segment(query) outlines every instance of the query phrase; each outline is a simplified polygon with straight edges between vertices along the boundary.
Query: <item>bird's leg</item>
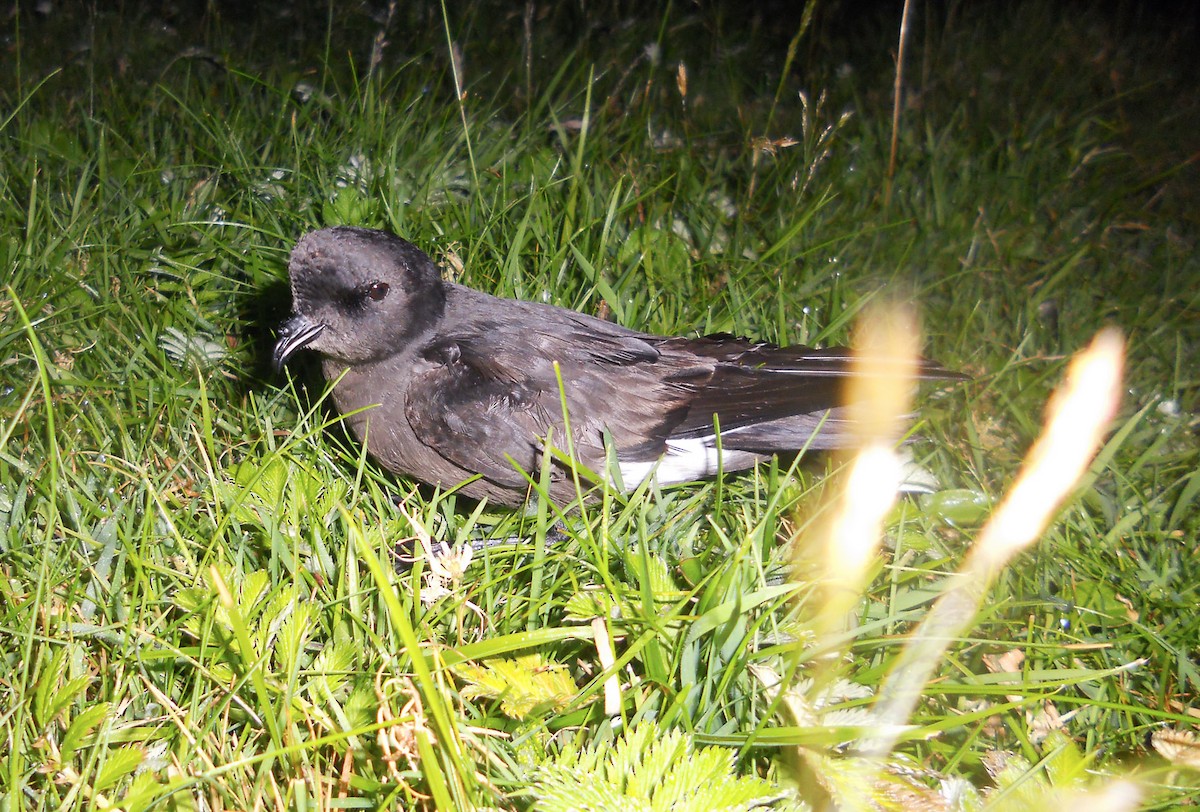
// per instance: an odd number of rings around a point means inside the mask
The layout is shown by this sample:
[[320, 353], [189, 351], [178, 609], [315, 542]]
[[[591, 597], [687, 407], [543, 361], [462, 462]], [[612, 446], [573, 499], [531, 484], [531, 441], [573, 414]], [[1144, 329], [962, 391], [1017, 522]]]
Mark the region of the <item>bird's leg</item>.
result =
[[[465, 543], [470, 545], [475, 552], [502, 546], [518, 546], [531, 544], [535, 540], [531, 535], [514, 534], [497, 538], [476, 538], [468, 539]], [[561, 519], [558, 520], [546, 530], [545, 537], [546, 546], [556, 545], [565, 542], [568, 538]]]

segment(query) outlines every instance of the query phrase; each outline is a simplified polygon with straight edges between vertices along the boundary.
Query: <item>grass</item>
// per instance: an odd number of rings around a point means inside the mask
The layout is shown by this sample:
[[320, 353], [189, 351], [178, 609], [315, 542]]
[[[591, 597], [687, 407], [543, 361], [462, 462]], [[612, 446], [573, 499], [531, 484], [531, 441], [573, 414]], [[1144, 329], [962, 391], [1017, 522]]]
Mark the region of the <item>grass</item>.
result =
[[[1188, 19], [1128, 35], [1130, 10], [1068, 22], [1054, 4], [1036, 2], [916, 19], [891, 201], [885, 205], [895, 20], [868, 14], [851, 26], [819, 7], [811, 29], [792, 18], [680, 7], [629, 18], [570, 7], [463, 6], [404, 4], [391, 19], [300, 4], [238, 17], [231, 11], [40, 16], [24, 6], [6, 22], [0, 129], [0, 256], [8, 275], [0, 307], [0, 719], [8, 751], [0, 782], [6, 808], [329, 808], [379, 806], [606, 808], [639, 791], [682, 810], [780, 796], [784, 803], [931, 803], [941, 787], [964, 808], [1046, 805], [1051, 793], [1122, 791], [1095, 775], [1134, 777], [1148, 809], [1195, 803], [1198, 776], [1185, 765], [1199, 691], [1196, 545], [1198, 518], [1195, 89], [1186, 82]], [[340, 429], [311, 366], [284, 380], [266, 370], [274, 328], [287, 313], [286, 253], [304, 230], [337, 222], [391, 228], [426, 249], [459, 281], [499, 294], [555, 302], [655, 332], [733, 332], [785, 343], [845, 343], [860, 311], [888, 295], [912, 300], [923, 314], [925, 354], [974, 375], [972, 383], [922, 394], [915, 458], [942, 482], [938, 493], [893, 508], [862, 600], [822, 633], [820, 562], [811, 552], [833, 490], [826, 460], [774, 464], [728, 480], [617, 496], [565, 518], [563, 543], [546, 537], [559, 516], [544, 504], [526, 516], [483, 509], [384, 475]], [[944, 655], [881, 774], [845, 752], [893, 663], [1016, 474], [1069, 356], [1111, 323], [1128, 337], [1126, 400], [1095, 463], [1041, 541], [999, 574], [975, 623]], [[529, 542], [482, 551], [470, 561], [395, 567], [397, 545], [515, 535]]]

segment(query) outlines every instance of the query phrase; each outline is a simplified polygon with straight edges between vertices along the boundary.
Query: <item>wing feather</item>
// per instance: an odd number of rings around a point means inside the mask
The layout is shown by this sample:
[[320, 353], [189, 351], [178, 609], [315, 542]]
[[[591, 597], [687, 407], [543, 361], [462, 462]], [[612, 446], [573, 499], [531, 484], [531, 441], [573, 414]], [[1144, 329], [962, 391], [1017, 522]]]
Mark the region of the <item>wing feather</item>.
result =
[[540, 469], [544, 440], [551, 432], [557, 446], [565, 448], [564, 396], [577, 460], [593, 470], [603, 470], [607, 435], [625, 458], [654, 460], [664, 452], [672, 429], [684, 419], [689, 399], [698, 388], [696, 378], [708, 379], [709, 367], [682, 357], [665, 357], [647, 340], [633, 332], [601, 331], [582, 321], [576, 330], [538, 330], [497, 323], [474, 325], [470, 332], [441, 336], [422, 351], [425, 370], [415, 377], [405, 401], [405, 416], [419, 440], [448, 460], [505, 487], [523, 487], [527, 482], [514, 465], [530, 473]]

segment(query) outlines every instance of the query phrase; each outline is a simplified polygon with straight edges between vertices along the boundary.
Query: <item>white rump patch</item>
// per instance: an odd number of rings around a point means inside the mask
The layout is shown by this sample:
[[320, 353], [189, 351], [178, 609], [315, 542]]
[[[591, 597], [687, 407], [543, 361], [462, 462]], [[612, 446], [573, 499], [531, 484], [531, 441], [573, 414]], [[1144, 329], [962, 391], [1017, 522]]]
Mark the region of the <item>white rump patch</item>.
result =
[[673, 484], [693, 481], [715, 475], [721, 470], [730, 471], [742, 470], [751, 466], [761, 459], [760, 455], [745, 451], [725, 449], [718, 450], [715, 435], [703, 437], [667, 441], [667, 451], [657, 461], [617, 461], [623, 483], [627, 490], [632, 490], [654, 473], [661, 484]]

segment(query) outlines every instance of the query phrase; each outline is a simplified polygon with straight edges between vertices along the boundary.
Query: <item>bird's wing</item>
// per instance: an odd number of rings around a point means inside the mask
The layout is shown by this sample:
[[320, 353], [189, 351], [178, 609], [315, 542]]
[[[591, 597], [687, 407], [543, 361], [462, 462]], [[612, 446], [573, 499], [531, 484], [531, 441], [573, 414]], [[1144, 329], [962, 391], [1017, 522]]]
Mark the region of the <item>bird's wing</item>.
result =
[[588, 319], [572, 319], [549, 325], [473, 323], [470, 330], [444, 334], [421, 351], [422, 369], [417, 373], [406, 397], [405, 414], [418, 439], [453, 463], [506, 487], [525, 487], [526, 481], [513, 464], [532, 474], [540, 468], [544, 441], [550, 433], [555, 446], [565, 449], [564, 398], [576, 457], [592, 470], [603, 470], [606, 433], [626, 459], [655, 460], [665, 449], [670, 430], [682, 420], [698, 379], [707, 379], [712, 367], [679, 358], [667, 359], [642, 335], [618, 328], [607, 329]]
[[[786, 347], [754, 342], [731, 336], [711, 336], [697, 339], [664, 339], [659, 346], [664, 353], [679, 351], [715, 361], [712, 377], [693, 396], [685, 418], [671, 431], [671, 440], [711, 439], [715, 421], [720, 424], [723, 447], [764, 452], [812, 448], [834, 448], [847, 442], [845, 378], [862, 372], [854, 368], [852, 350], [840, 347], [817, 349], [796, 345]], [[965, 377], [927, 361], [918, 361], [916, 376], [923, 379], [959, 379]]]
[[[712, 377], [693, 395], [687, 415], [672, 430], [672, 439], [689, 439], [712, 435], [715, 419], [723, 433], [741, 433], [748, 437], [758, 427], [803, 416], [816, 416], [810, 423], [815, 427], [827, 411], [843, 404], [842, 386], [850, 371], [851, 353], [844, 348], [816, 349], [799, 346], [781, 348], [770, 344], [759, 344], [732, 337], [715, 336], [698, 339], [669, 339], [663, 342], [663, 352], [683, 351], [716, 361]], [[785, 430], [778, 442], [756, 446], [760, 448], [800, 448], [806, 437]]]

